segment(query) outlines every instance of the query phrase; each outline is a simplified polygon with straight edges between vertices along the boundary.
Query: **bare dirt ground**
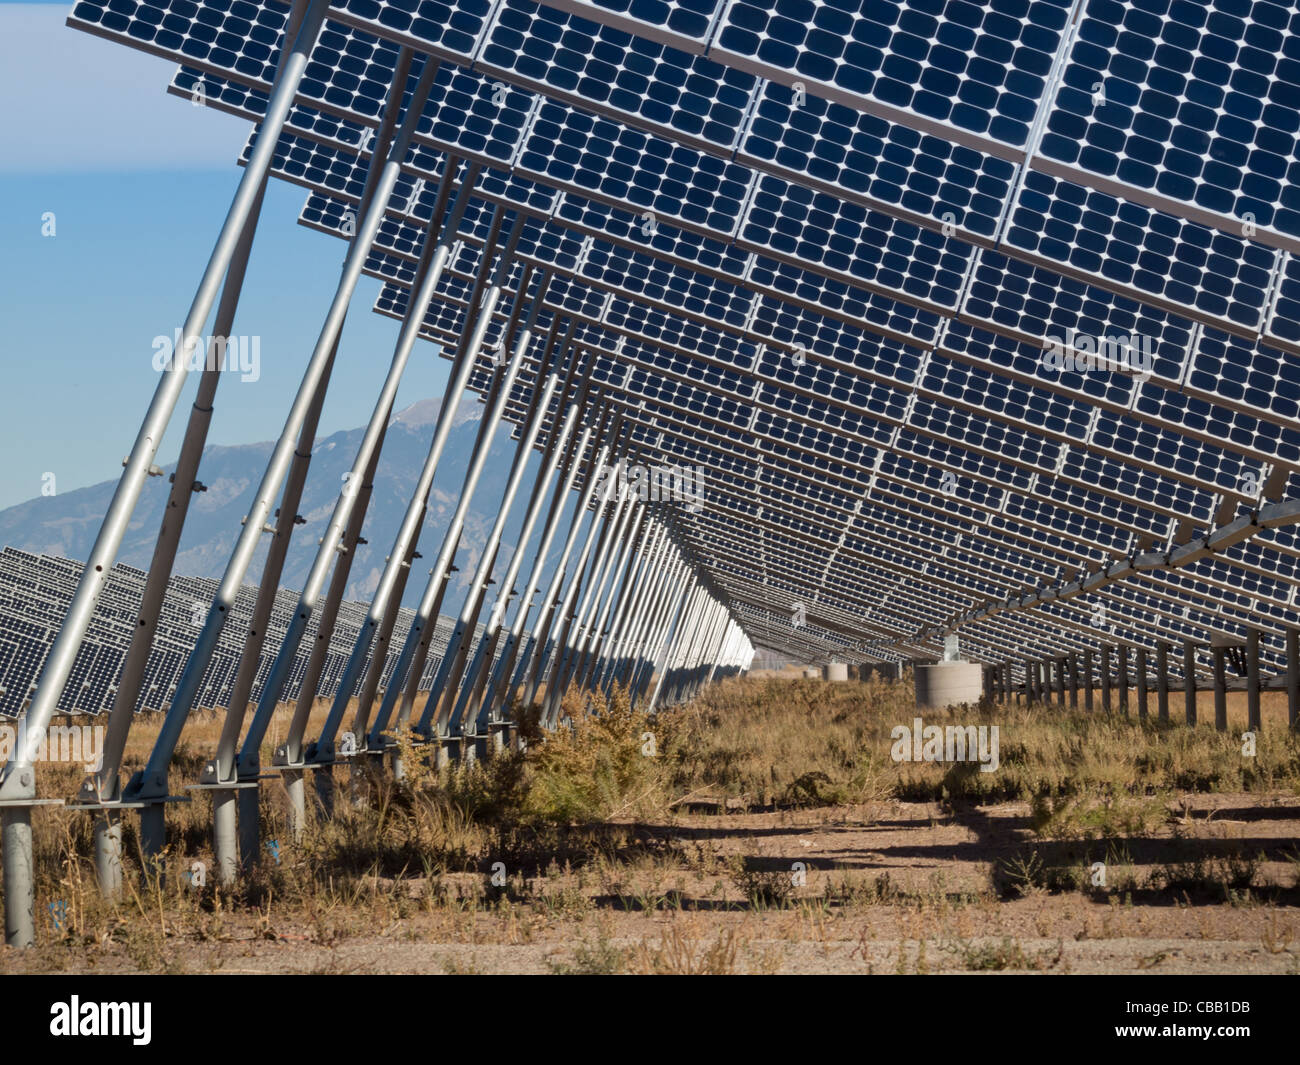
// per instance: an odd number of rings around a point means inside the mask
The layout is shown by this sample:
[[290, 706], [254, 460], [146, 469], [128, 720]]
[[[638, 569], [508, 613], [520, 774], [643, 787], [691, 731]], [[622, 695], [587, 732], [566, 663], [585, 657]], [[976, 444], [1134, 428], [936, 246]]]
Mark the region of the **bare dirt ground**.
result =
[[[346, 903], [315, 914], [282, 916], [273, 898], [255, 912], [200, 912], [178, 926], [175, 916], [133, 923], [128, 935], [49, 943], [28, 954], [0, 948], [0, 971], [153, 971], [209, 973], [898, 973], [980, 971], [1067, 973], [1300, 973], [1300, 797], [1220, 794], [1189, 796], [1172, 804], [1168, 826], [1107, 853], [1097, 841], [1033, 841], [1029, 807], [1022, 803], [951, 809], [935, 804], [887, 802], [872, 805], [764, 813], [691, 810], [665, 824], [620, 826], [643, 860], [508, 877], [505, 887], [492, 887], [489, 872], [371, 881]], [[1233, 887], [1183, 862], [1190, 850], [1200, 856], [1255, 854], [1260, 860]], [[1087, 871], [1080, 888], [1043, 883], [1032, 862]], [[1095, 884], [1098, 860], [1104, 863], [1105, 886]]]

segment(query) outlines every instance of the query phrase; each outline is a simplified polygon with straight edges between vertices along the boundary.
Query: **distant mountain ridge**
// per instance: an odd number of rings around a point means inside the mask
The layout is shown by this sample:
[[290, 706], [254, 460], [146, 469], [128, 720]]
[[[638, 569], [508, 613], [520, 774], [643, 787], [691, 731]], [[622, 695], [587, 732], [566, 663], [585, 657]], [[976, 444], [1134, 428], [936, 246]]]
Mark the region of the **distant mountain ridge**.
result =
[[[208, 488], [191, 502], [173, 574], [221, 578], [273, 446], [269, 441], [235, 446], [212, 445], [205, 449], [197, 477]], [[440, 406], [437, 398], [418, 401], [391, 416], [361, 537], [369, 542], [358, 547], [349, 577], [346, 599], [367, 601], [373, 593], [427, 453]], [[83, 488], [35, 498], [0, 511], [0, 545], [83, 560], [87, 557], [118, 482], [106, 481]], [[361, 428], [334, 433], [316, 440], [299, 513], [307, 522], [296, 527], [279, 586], [300, 589], [364, 432]], [[423, 559], [415, 565], [403, 599], [404, 605], [416, 606], [425, 586], [428, 569], [455, 507], [483, 408], [474, 396], [459, 403], [418, 543]], [[496, 515], [514, 451], [507, 425], [497, 432], [466, 525], [456, 582], [463, 589]], [[116, 560], [144, 570], [149, 564], [175, 464], [164, 467], [164, 476], [148, 479]], [[262, 539], [245, 582], [258, 582], [270, 537]], [[505, 544], [513, 548], [520, 521], [514, 515], [506, 530]], [[460, 604], [448, 601], [443, 611], [455, 611]]]

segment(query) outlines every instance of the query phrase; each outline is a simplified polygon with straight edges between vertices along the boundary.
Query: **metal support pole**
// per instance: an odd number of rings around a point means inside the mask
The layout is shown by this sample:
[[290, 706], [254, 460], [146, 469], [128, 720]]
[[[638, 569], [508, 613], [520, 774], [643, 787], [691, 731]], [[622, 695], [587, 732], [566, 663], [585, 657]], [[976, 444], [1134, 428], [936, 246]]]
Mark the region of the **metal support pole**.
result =
[[[396, 728], [405, 728], [416, 696], [472, 498], [486, 464], [492, 438], [522, 360], [516, 356], [503, 371], [499, 366], [487, 414], [480, 421], [473, 452], [456, 506], [425, 589], [366, 742], [367, 751], [384, 750], [386, 733], [395, 708], [399, 707]], [[502, 290], [503, 282], [519, 238], [522, 219], [516, 219], [494, 275], [490, 274], [492, 258], [486, 249], [481, 259], [470, 306], [480, 308], [472, 329], [464, 334], [456, 355], [454, 389], [450, 384], [430, 452], [423, 467], [416, 495], [423, 502], [431, 488], [436, 468], [450, 431], [454, 401], [466, 385]], [[415, 535], [416, 521], [410, 509], [397, 543]], [[495, 246], [504, 217], [498, 209], [493, 218], [488, 247]], [[316, 746], [319, 758], [321, 741], [334, 742], [328, 724]], [[441, 421], [444, 410], [448, 421]]]
[[60, 630], [46, 658], [26, 718], [26, 740], [0, 771], [0, 802], [20, 804], [4, 807], [3, 849], [7, 941], [12, 945], [32, 945], [34, 937], [30, 804], [35, 801], [35, 779], [32, 767], [40, 742], [64, 689], [133, 512], [186, 381], [190, 361], [187, 357], [197, 344], [248, 223], [255, 211], [278, 141], [328, 6], [325, 0], [310, 0], [270, 95], [258, 140], [241, 178], [181, 331], [180, 345], [164, 369], [86, 563]]
[[[550, 655], [550, 630], [554, 621], [563, 618], [568, 614], [595, 544], [596, 537], [601, 532], [609, 502], [613, 495], [612, 491], [602, 491], [598, 495], [583, 544], [573, 568], [572, 578], [560, 597], [560, 587], [566, 576], [567, 552], [556, 570], [533, 631], [533, 645], [529, 662], [521, 663], [527, 667], [523, 706], [531, 707]], [[600, 462], [588, 471], [587, 481], [593, 491], [601, 480], [609, 450], [607, 446], [602, 448]], [[583, 516], [583, 510], [577, 510], [569, 535], [571, 541]], [[584, 491], [584, 501], [591, 499], [591, 493]], [[566, 542], [566, 549], [573, 545]]]
[[[467, 383], [493, 307], [497, 304], [523, 225], [522, 217], [516, 219], [495, 272], [494, 281], [487, 293], [474, 328], [457, 350], [454, 367], [434, 437], [434, 444], [421, 472], [370, 608], [367, 618], [357, 637], [343, 674], [347, 692], [339, 690], [317, 745], [317, 758], [323, 744], [333, 745], [335, 732], [347, 708], [347, 700], [376, 637], [381, 635], [386, 623], [385, 611], [389, 610], [395, 622], [400, 593], [394, 594], [400, 573], [409, 572], [409, 558], [415, 547], [438, 462], [450, 431], [455, 402]], [[489, 241], [484, 248], [477, 280], [478, 290], [486, 282], [502, 217], [499, 210], [495, 213]], [[357, 702], [355, 734], [359, 736], [367, 723], [377, 678], [366, 683]], [[462, 185], [451, 218], [458, 229], [468, 198], [468, 186]], [[533, 321], [530, 316], [529, 326], [516, 342], [514, 359], [521, 359], [527, 350]], [[494, 427], [484, 424], [478, 434], [483, 447], [490, 447]], [[448, 223], [444, 242], [439, 242], [439, 259], [446, 262], [447, 250], [440, 245], [451, 240], [456, 233]], [[403, 661], [399, 656], [389, 688], [399, 688]], [[520, 284], [521, 294], [528, 287], [533, 268], [525, 267]], [[417, 335], [424, 322], [422, 310], [412, 331]], [[543, 276], [538, 298], [545, 293], [548, 277]], [[433, 298], [433, 290], [430, 286], [420, 294]], [[499, 397], [493, 408], [507, 401]], [[383, 750], [382, 741], [373, 750]], [[377, 649], [371, 659], [379, 657]], [[455, 537], [459, 540], [460, 524]], [[442, 421], [443, 410], [448, 420]]]
[[[583, 430], [568, 459], [564, 475], [557, 484], [551, 499], [542, 536], [536, 552], [528, 581], [520, 596], [520, 601], [500, 655], [487, 683], [480, 716], [488, 720], [504, 717], [513, 694], [512, 680], [524, 629], [532, 612], [534, 595], [540, 590], [541, 576], [553, 542], [562, 522], [565, 504], [572, 489], [588, 446], [595, 437], [596, 426], [594, 421]], [[569, 538], [555, 569], [557, 574], [563, 570], [586, 508], [585, 503], [590, 496], [585, 490], [574, 509]], [[594, 492], [595, 478], [588, 476], [588, 483]]]
[[569, 669], [595, 598], [601, 591], [620, 549], [620, 543], [629, 520], [636, 511], [630, 496], [619, 500], [610, 518], [604, 525], [598, 546], [586, 571], [580, 565], [570, 586], [571, 594], [581, 588], [581, 599], [569, 594], [564, 603], [572, 608], [559, 611], [560, 627], [551, 655], [546, 693], [543, 705], [543, 722], [552, 729], [558, 721]]
[[674, 566], [673, 549], [667, 524], [660, 522], [658, 544], [648, 577], [641, 581], [643, 588], [638, 588], [638, 598], [632, 601], [618, 639], [609, 647], [604, 663], [595, 675], [595, 685], [607, 694], [618, 684], [629, 691], [627, 674], [634, 668], [637, 654], [644, 641], [647, 628], [658, 617], [668, 591], [665, 585]]
[[1247, 629], [1246, 638], [1247, 690], [1248, 729], [1258, 732], [1262, 727], [1261, 704], [1261, 688], [1259, 643], [1260, 633], [1258, 629], [1252, 627]]
[[609, 566], [601, 576], [599, 585], [595, 587], [591, 605], [591, 613], [583, 623], [565, 667], [567, 674], [563, 679], [561, 688], [571, 683], [579, 689], [583, 689], [583, 679], [594, 645], [599, 641], [615, 599], [621, 594], [625, 594], [633, 564], [639, 550], [644, 546], [639, 537], [648, 513], [644, 506], [637, 509], [621, 543], [615, 546]]
[[[388, 601], [381, 624], [375, 634], [370, 659], [357, 699], [357, 705], [349, 730], [358, 747], [365, 743], [369, 726], [370, 712], [385, 670], [390, 648], [390, 639], [401, 611], [402, 601], [414, 561], [419, 555], [414, 538], [406, 546], [406, 553], [397, 576], [387, 597]], [[427, 508], [423, 506], [417, 528], [423, 523]], [[398, 682], [395, 668], [390, 680], [390, 685]]]
[[[685, 559], [678, 553], [672, 581], [672, 592], [666, 599], [652, 634], [641, 652], [640, 660], [634, 663], [628, 679], [628, 688], [632, 705], [637, 706], [646, 695], [652, 682], [658, 683], [666, 670], [672, 634], [689, 607], [694, 591], [694, 578]], [[648, 709], [654, 709], [652, 700]]]
[[1169, 645], [1161, 640], [1157, 645], [1156, 669], [1157, 675], [1157, 712], [1158, 720], [1162, 723], [1169, 723], [1169, 694], [1168, 657]]
[[1085, 649], [1083, 653], [1084, 708], [1086, 712], [1092, 712], [1094, 708], [1093, 656], [1092, 649]]
[[689, 569], [674, 544], [669, 566], [665, 572], [661, 591], [654, 613], [647, 621], [637, 642], [630, 647], [618, 672], [613, 675], [610, 682], [623, 685], [627, 690], [631, 704], [637, 705], [651, 679], [656, 657], [666, 641], [670, 629], [684, 599]]
[[[492, 724], [490, 708], [484, 701], [493, 661], [499, 646], [502, 626], [511, 601], [516, 596], [518, 575], [525, 557], [524, 552], [542, 515], [552, 483], [580, 422], [587, 395], [586, 383], [574, 393], [570, 388], [571, 380], [566, 380], [564, 388], [570, 398], [557, 430], [553, 429], [541, 460], [519, 535], [517, 548], [512, 555], [484, 630], [480, 660], [467, 679], [465, 705], [461, 712], [463, 720], [472, 722], [472, 730], [477, 736], [486, 733]], [[548, 549], [553, 530], [542, 532], [542, 541]], [[525, 597], [521, 597], [518, 613], [523, 614]], [[577, 368], [576, 357], [571, 364], [570, 373]], [[558, 524], [558, 507], [555, 516]]]
[[598, 627], [599, 632], [589, 648], [589, 660], [581, 665], [576, 676], [577, 684], [594, 691], [601, 687], [601, 679], [610, 665], [618, 647], [623, 641], [652, 588], [661, 545], [666, 527], [648, 515], [643, 525], [643, 535], [630, 562], [627, 572], [617, 591], [611, 593], [613, 616], [606, 622], [603, 617]]
[[1185, 640], [1183, 644], [1183, 663], [1185, 720], [1187, 725], [1194, 727], [1197, 723], [1197, 701], [1195, 656], [1196, 644], [1190, 640]]
[[1138, 715], [1140, 720], [1146, 720], [1148, 711], [1147, 702], [1148, 688], [1147, 665], [1147, 650], [1143, 647], [1136, 647], [1135, 659], [1136, 698], [1138, 706]]
[[[413, 97], [412, 106], [373, 186], [373, 197], [349, 248], [338, 286], [289, 413], [265, 471], [196, 645], [188, 658], [176, 692], [145, 767], [128, 785], [127, 797], [151, 800], [155, 804], [142, 812], [142, 819], [158, 820], [162, 812], [156, 803], [166, 795], [168, 767], [182, 728], [266, 524], [266, 520], [287, 471], [297, 437], [323, 377], [354, 290], [379, 227], [424, 104]], [[432, 73], [427, 71], [420, 83], [432, 84]], [[263, 148], [265, 133], [256, 148]]]
[[[120, 801], [120, 775], [121, 763], [156, 632], [156, 628], [190, 503], [200, 487], [197, 474], [211, 419], [216, 393], [224, 369], [212, 356], [201, 375], [148, 570], [137, 618], [106, 727], [99, 770], [84, 779], [78, 794], [84, 804]], [[210, 354], [214, 357], [218, 339], [230, 336], [265, 192], [265, 178], [237, 243], [223, 285], [209, 346]], [[97, 866], [101, 884], [120, 879], [120, 854], [115, 869]], [[296, 21], [301, 21], [302, 5], [295, 7]]]
[[[497, 516], [489, 532], [450, 640], [426, 705], [426, 718], [432, 710], [438, 713], [429, 719], [429, 728], [441, 736], [455, 736], [461, 732], [461, 720], [455, 713], [457, 699], [473, 636], [482, 608], [507, 522], [552, 400], [561, 381], [558, 358], [539, 389], [540, 374], [534, 383], [532, 408], [521, 433], [510, 473], [497, 510]], [[514, 554], [522, 554], [525, 545], [520, 543]]]
[[1129, 682], [1128, 659], [1128, 644], [1119, 644], [1117, 654], [1117, 684], [1119, 708], [1120, 712], [1127, 716], [1128, 712], [1128, 692]]
[[119, 809], [109, 808], [94, 813], [93, 838], [96, 870], [101, 896], [106, 899], [115, 899], [120, 895], [123, 883], [122, 868], [122, 840], [121, 815]]
[[1300, 630], [1288, 626], [1285, 635], [1286, 677], [1289, 728], [1293, 730], [1300, 729]]
[[[240, 749], [236, 769], [241, 780], [256, 780], [260, 772], [260, 746], [291, 670], [306, 629], [317, 608], [320, 594], [337, 554], [369, 462], [382, 442], [402, 377], [424, 323], [424, 314], [450, 252], [450, 235], [436, 241], [432, 224], [425, 237], [412, 295], [389, 366], [352, 465], [337, 498], [281, 645], [263, 686], [257, 708]], [[431, 59], [425, 65], [381, 173], [381, 193], [375, 197], [383, 209], [427, 104], [437, 66]], [[369, 638], [380, 623], [402, 554], [395, 565], [386, 566], [387, 584], [381, 583], [369, 612], [363, 630]], [[340, 687], [345, 703], [358, 678], [359, 667], [350, 659], [351, 670]], [[445, 202], [455, 161], [447, 159], [437, 201]], [[463, 186], [457, 203], [465, 203], [472, 180]]]
[[701, 608], [701, 602], [705, 594], [699, 583], [699, 575], [692, 572], [688, 581], [683, 587], [683, 596], [672, 627], [665, 635], [659, 659], [653, 671], [646, 673], [646, 683], [654, 679], [654, 686], [646, 706], [646, 713], [654, 712], [672, 666], [676, 659], [681, 642], [688, 629], [693, 629], [695, 617]]
[[[239, 870], [239, 856], [237, 846], [237, 797], [235, 788], [212, 788], [214, 856], [216, 860], [218, 881], [223, 888], [229, 888], [235, 883]], [[258, 813], [255, 805], [252, 816], [256, 818]], [[245, 858], [251, 862], [254, 858], [246, 853]], [[249, 789], [256, 798], [257, 789]]]
[[1103, 712], [1110, 713], [1112, 709], [1111, 694], [1110, 665], [1110, 646], [1103, 645], [1100, 651], [1100, 670], [1101, 704]]
[[[35, 946], [33, 837], [30, 806], [6, 806], [0, 808], [0, 848], [2, 852], [5, 895], [5, 930], [6, 942], [9, 946], [25, 948]], [[30, 775], [32, 771], [29, 767], [25, 772]]]
[[185, 357], [196, 345], [248, 222], [256, 208], [276, 145], [329, 5], [323, 0], [311, 0], [267, 105], [259, 137], [242, 176], [182, 330], [180, 347], [165, 369], [87, 561], [63, 623], [47, 657], [27, 714], [27, 745], [6, 764], [0, 793], [9, 779], [31, 765], [39, 738], [45, 731], [62, 692], [133, 511], [187, 377], [189, 359]]
[[1225, 648], [1221, 646], [1212, 646], [1213, 664], [1213, 675], [1215, 718], [1216, 729], [1226, 732], [1227, 726], [1225, 659]]

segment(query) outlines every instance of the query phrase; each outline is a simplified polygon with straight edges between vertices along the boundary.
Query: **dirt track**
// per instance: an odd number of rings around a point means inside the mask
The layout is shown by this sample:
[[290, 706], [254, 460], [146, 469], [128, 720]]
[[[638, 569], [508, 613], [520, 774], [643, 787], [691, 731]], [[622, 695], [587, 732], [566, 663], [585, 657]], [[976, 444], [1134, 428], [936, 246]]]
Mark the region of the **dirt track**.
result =
[[[424, 879], [374, 882], [349, 906], [305, 920], [280, 918], [273, 903], [260, 917], [208, 915], [198, 924], [147, 944], [134, 935], [102, 944], [49, 945], [26, 957], [0, 951], [0, 969], [155, 970], [202, 972], [391, 972], [414, 973], [713, 971], [792, 973], [986, 971], [1207, 973], [1300, 971], [1299, 798], [1217, 795], [1196, 797], [1157, 834], [1127, 841], [1124, 855], [1099, 855], [1097, 842], [1036, 842], [1033, 848], [1049, 866], [1090, 868], [1097, 858], [1109, 857], [1107, 889], [1047, 890], [1030, 883], [1006, 885], [1032, 836], [1024, 803], [945, 812], [937, 805], [896, 803], [795, 812], [684, 814], [671, 825], [626, 827], [646, 847], [644, 862], [512, 880], [509, 901], [483, 899], [487, 876], [468, 872], [441, 877], [438, 890], [478, 901], [432, 906]], [[1247, 889], [1220, 892], [1150, 887], [1151, 873], [1177, 865], [1192, 838], [1200, 853], [1262, 854]]]

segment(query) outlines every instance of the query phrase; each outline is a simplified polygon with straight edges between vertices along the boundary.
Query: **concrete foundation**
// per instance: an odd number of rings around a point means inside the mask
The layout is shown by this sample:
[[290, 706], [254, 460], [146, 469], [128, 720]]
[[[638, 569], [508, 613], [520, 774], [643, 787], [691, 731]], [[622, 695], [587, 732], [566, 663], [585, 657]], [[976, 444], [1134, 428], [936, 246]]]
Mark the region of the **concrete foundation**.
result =
[[983, 675], [982, 668], [978, 663], [954, 661], [914, 666], [913, 674], [917, 706], [921, 709], [934, 709], [967, 703], [976, 703], [981, 699]]
[[824, 680], [834, 682], [845, 682], [849, 679], [848, 666], [846, 663], [830, 663], [823, 667], [823, 671], [822, 675]]

